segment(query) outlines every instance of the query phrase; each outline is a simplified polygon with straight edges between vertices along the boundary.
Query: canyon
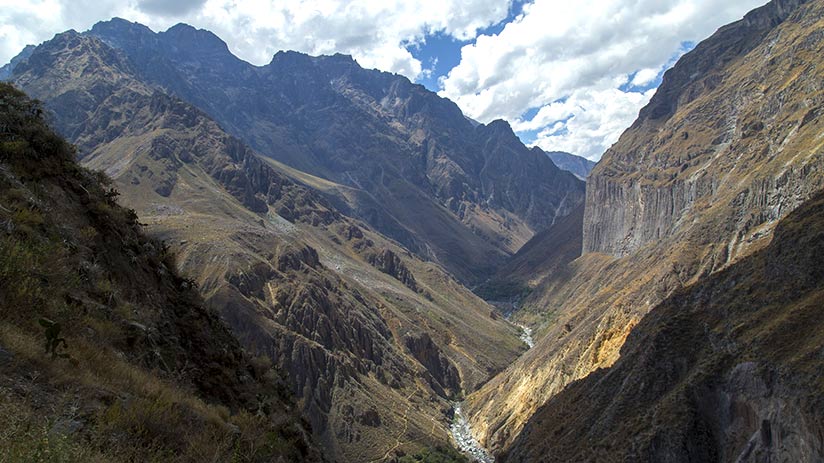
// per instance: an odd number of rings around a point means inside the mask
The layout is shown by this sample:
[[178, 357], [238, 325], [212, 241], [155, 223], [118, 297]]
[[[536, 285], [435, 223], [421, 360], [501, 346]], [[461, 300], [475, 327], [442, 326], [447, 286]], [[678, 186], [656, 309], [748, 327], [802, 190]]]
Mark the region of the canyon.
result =
[[[105, 351], [116, 357], [121, 337], [152, 344], [166, 338], [176, 357], [143, 343], [124, 357], [134, 371], [157, 371], [162, 359], [177, 358], [161, 377], [180, 389], [191, 388], [198, 429], [230, 431], [257, 406], [251, 396], [273, 390], [267, 412], [287, 460], [358, 461], [818, 461], [824, 458], [821, 314], [824, 159], [824, 74], [824, 2], [812, 0], [773, 0], [697, 44], [668, 70], [650, 102], [597, 164], [572, 155], [525, 146], [505, 120], [481, 124], [466, 117], [454, 103], [399, 75], [363, 68], [348, 55], [312, 56], [284, 50], [260, 67], [241, 60], [213, 33], [181, 23], [161, 33], [115, 17], [84, 32], [67, 31], [23, 52], [0, 70], [0, 77], [43, 103], [32, 103], [67, 143], [60, 162], [72, 166], [27, 185], [15, 135], [1, 131], [4, 204], [0, 216], [11, 230], [0, 238], [50, 240], [68, 233], [52, 222], [33, 223], [25, 211], [58, 209], [64, 196], [75, 234], [112, 237], [82, 245], [142, 263], [138, 246], [167, 260], [138, 265], [137, 271], [157, 275], [169, 302], [143, 301], [122, 275], [108, 302], [94, 287], [78, 286], [86, 305], [100, 308], [99, 318], [71, 320], [75, 332], [115, 332]], [[78, 182], [130, 221], [112, 230], [83, 228], [89, 205], [77, 187], [59, 191]], [[10, 333], [24, 322], [0, 319], [0, 363], [8, 345], [22, 346]], [[98, 306], [153, 307], [135, 319]], [[191, 336], [199, 355], [189, 358], [179, 345]], [[189, 311], [209, 327], [188, 333]], [[202, 336], [213, 337], [225, 352], [203, 347]], [[93, 412], [84, 418], [87, 430], [104, 421]], [[57, 138], [42, 119], [25, 122]], [[10, 86], [2, 84], [15, 101], [29, 101]], [[236, 434], [250, 440], [251, 420]], [[118, 236], [133, 244], [117, 250]], [[14, 395], [18, 407], [31, 406]]]

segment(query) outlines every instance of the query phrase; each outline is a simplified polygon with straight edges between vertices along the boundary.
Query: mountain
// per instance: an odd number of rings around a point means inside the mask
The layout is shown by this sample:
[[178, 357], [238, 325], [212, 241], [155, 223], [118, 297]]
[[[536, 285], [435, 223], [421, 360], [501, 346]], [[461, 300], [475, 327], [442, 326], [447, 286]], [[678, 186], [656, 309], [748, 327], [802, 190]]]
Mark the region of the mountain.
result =
[[51, 461], [196, 461], [204, 456], [225, 461], [322, 461], [283, 381], [265, 359], [249, 357], [215, 312], [205, 306], [192, 281], [180, 276], [174, 268], [174, 256], [164, 244], [143, 234], [135, 212], [116, 205], [117, 194], [106, 177], [77, 166], [73, 148], [45, 125], [43, 108], [9, 85], [0, 82], [0, 225], [0, 397], [4, 431], [0, 437], [0, 461], [29, 461], [33, 458]]
[[452, 400], [474, 390], [509, 363], [524, 349], [516, 328], [495, 316], [493, 309], [461, 285], [439, 265], [422, 260], [368, 225], [339, 210], [333, 196], [323, 193], [331, 182], [287, 167], [259, 153], [225, 131], [203, 111], [145, 81], [130, 58], [93, 35], [66, 32], [39, 46], [13, 73], [13, 82], [43, 101], [58, 129], [76, 143], [83, 165], [104, 171], [113, 178], [122, 202], [138, 211], [150, 234], [165, 241], [178, 254], [177, 267], [196, 282], [207, 303], [222, 315], [246, 349], [268, 358], [287, 375], [286, 379], [327, 458], [338, 461], [366, 461], [447, 444]]
[[568, 264], [581, 256], [584, 204], [546, 230], [536, 235], [514, 255], [489, 279], [474, 291], [486, 300], [510, 306], [509, 311], [548, 278], [558, 279], [558, 272], [564, 272]]
[[8, 80], [11, 76], [13, 70], [19, 63], [28, 59], [28, 58], [33, 52], [36, 47], [33, 45], [27, 45], [23, 50], [8, 63], [0, 68], [0, 81], [4, 81]]
[[671, 295], [640, 321], [622, 347], [620, 359], [610, 368], [599, 370], [570, 385], [536, 412], [510, 449], [504, 461], [582, 461], [821, 461], [824, 457], [824, 424], [821, 413], [824, 406], [821, 347], [824, 330], [824, 261], [824, 195], [820, 192], [778, 223], [771, 244], [723, 270]]
[[522, 303], [522, 310], [512, 316], [530, 324], [537, 338], [535, 347], [468, 399], [465, 409], [482, 443], [500, 452], [508, 447], [535, 410], [574, 381], [615, 363], [630, 331], [655, 306], [681, 288], [696, 283], [765, 248], [771, 241], [776, 223], [823, 188], [821, 145], [823, 96], [821, 66], [817, 65], [824, 47], [821, 33], [824, 5], [820, 2], [781, 1], [774, 1], [747, 14], [744, 19], [722, 28], [684, 56], [664, 77], [662, 85], [636, 121], [604, 156], [588, 177], [582, 240], [583, 255], [544, 279]]
[[292, 175], [296, 181], [306, 181], [301, 172], [322, 180], [315, 185], [343, 212], [366, 223], [423, 258], [438, 262], [463, 282], [472, 283], [483, 279], [534, 235], [567, 214], [584, 200], [584, 184], [520, 142], [507, 123], [476, 124], [465, 118], [456, 105], [401, 76], [362, 68], [350, 57], [342, 55], [313, 57], [294, 52], [278, 52], [267, 66], [255, 67], [232, 56], [225, 43], [209, 32], [181, 24], [156, 34], [144, 26], [117, 19], [95, 25], [89, 33], [125, 53], [141, 79], [203, 110], [230, 133], [260, 153], [300, 172]]
[[[544, 152], [550, 157], [554, 164], [563, 170], [570, 172], [580, 179], [585, 181], [591, 171], [595, 167], [596, 163], [585, 158], [568, 153], [559, 151]], [[534, 146], [533, 150], [537, 149], [540, 150], [540, 148]]]

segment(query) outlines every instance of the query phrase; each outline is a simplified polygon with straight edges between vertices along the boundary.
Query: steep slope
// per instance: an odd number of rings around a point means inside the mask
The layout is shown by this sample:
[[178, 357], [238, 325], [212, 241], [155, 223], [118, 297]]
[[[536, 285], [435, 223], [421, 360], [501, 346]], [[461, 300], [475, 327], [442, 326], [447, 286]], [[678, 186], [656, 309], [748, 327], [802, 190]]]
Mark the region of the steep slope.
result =
[[821, 151], [819, 117], [822, 93], [817, 55], [822, 41], [816, 32], [821, 16], [814, 2], [804, 8], [810, 14], [776, 29], [806, 1], [780, 0], [753, 11], [742, 20], [725, 27], [684, 56], [666, 75], [659, 90], [615, 146], [608, 150], [590, 177], [584, 232], [584, 251], [624, 256], [660, 238], [677, 234], [700, 210], [703, 220], [714, 219], [717, 212], [735, 211], [735, 215], [726, 220], [727, 253], [718, 264], [723, 265], [748, 247], [746, 242], [761, 225], [777, 220], [815, 191], [817, 183], [806, 180]]
[[574, 383], [537, 411], [511, 448], [505, 461], [661, 461], [676, 462], [699, 461], [741, 462], [772, 461], [821, 461], [824, 457], [824, 382], [821, 349], [824, 326], [824, 260], [824, 194], [819, 194], [782, 220], [777, 226], [770, 246], [676, 293], [654, 308], [634, 329], [621, 351], [621, 357], [612, 367], [598, 371]]
[[[288, 380], [328, 457], [342, 461], [367, 461], [400, 451], [410, 452], [448, 442], [449, 399], [473, 389], [513, 360], [522, 348], [516, 329], [490, 316], [492, 310], [435, 264], [424, 262], [362, 223], [346, 217], [317, 192], [282, 175], [273, 161], [263, 158], [224, 131], [204, 113], [140, 80], [128, 58], [94, 37], [68, 32], [38, 47], [29, 59], [15, 68], [14, 81], [45, 102], [59, 128], [77, 141], [83, 163], [113, 176], [125, 203], [139, 211], [152, 234], [165, 240], [179, 253], [178, 266], [197, 281], [207, 302], [220, 311], [247, 349], [267, 355], [288, 374]], [[306, 184], [322, 185], [324, 180], [300, 173]]]
[[163, 244], [144, 236], [134, 211], [119, 207], [105, 177], [80, 168], [73, 159], [74, 149], [45, 126], [41, 107], [7, 84], [0, 84], [0, 269], [0, 418], [0, 460], [7, 461], [201, 461], [204, 455], [227, 461], [319, 460], [283, 382], [261, 359], [251, 359], [215, 313], [205, 307], [191, 281], [180, 277], [173, 268], [174, 257]]
[[8, 63], [0, 68], [0, 81], [4, 81], [8, 80], [11, 76], [13, 70], [16, 65], [23, 61], [27, 60], [36, 47], [33, 45], [27, 45], [23, 50]]
[[775, 223], [824, 185], [822, 177], [824, 120], [819, 117], [824, 101], [822, 68], [824, 3], [775, 1], [750, 13], [745, 19], [725, 27], [687, 54], [666, 74], [659, 93], [641, 113], [639, 119], [597, 165], [589, 177], [584, 222], [584, 255], [535, 289], [523, 304], [528, 313], [538, 315], [542, 325], [532, 327], [542, 335], [534, 348], [469, 399], [467, 409], [482, 441], [495, 449], [506, 448], [535, 409], [572, 381], [614, 363], [631, 328], [654, 306], [676, 290], [724, 268], [769, 244]]
[[360, 219], [419, 255], [439, 262], [463, 281], [474, 282], [490, 274], [503, 259], [517, 250], [529, 238], [572, 210], [584, 197], [583, 183], [559, 169], [545, 157], [526, 148], [503, 121], [475, 126], [464, 117], [456, 105], [397, 75], [362, 69], [348, 56], [311, 57], [293, 52], [279, 52], [267, 66], [255, 67], [234, 57], [220, 39], [210, 33], [181, 24], [157, 35], [142, 25], [116, 20], [97, 24], [89, 33], [124, 51], [144, 79], [204, 110], [225, 128], [259, 152], [286, 165], [338, 185], [328, 191], [343, 211]]
[[[559, 279], [558, 272], [566, 271], [567, 265], [581, 256], [583, 218], [584, 208], [582, 204], [568, 215], [546, 230], [536, 235], [501, 267], [497, 273], [474, 291], [486, 300], [516, 305], [548, 278]], [[523, 319], [523, 313], [518, 315]]]
[[[545, 152], [556, 166], [573, 174], [580, 179], [586, 180], [596, 163], [585, 158], [568, 153], [559, 151], [551, 151]], [[541, 149], [536, 147], [535, 149]]]

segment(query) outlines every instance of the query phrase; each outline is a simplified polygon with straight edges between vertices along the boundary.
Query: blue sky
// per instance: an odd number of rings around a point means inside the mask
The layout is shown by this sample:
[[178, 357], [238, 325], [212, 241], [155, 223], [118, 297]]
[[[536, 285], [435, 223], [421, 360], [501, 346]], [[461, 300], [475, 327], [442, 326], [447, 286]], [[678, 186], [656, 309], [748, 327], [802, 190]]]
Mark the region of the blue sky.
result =
[[[430, 90], [436, 92], [441, 90], [438, 79], [446, 75], [449, 71], [460, 63], [462, 46], [475, 43], [475, 37], [467, 40], [461, 40], [440, 31], [433, 34], [426, 34], [422, 42], [405, 46], [416, 60], [421, 61], [425, 70], [432, 71], [419, 75], [414, 81], [425, 86]], [[515, 17], [522, 13], [523, 7], [526, 1], [522, 0], [516, 0], [509, 6], [507, 16], [502, 20], [494, 24], [479, 30], [477, 35], [494, 35], [500, 33], [507, 24], [513, 21]]]
[[721, 26], [738, 19], [765, 0], [474, 0], [159, 0], [0, 0], [0, 62], [6, 62], [27, 44], [37, 44], [66, 29], [87, 30], [96, 22], [117, 16], [144, 24], [159, 32], [181, 21], [220, 35], [235, 55], [254, 64], [267, 64], [278, 50], [294, 50], [315, 55], [339, 53], [351, 54], [362, 66], [401, 74], [456, 102], [466, 115], [485, 124], [496, 119], [506, 119], [525, 142], [550, 150], [568, 151], [596, 161], [634, 120], [660, 83], [661, 75], [678, 57]]

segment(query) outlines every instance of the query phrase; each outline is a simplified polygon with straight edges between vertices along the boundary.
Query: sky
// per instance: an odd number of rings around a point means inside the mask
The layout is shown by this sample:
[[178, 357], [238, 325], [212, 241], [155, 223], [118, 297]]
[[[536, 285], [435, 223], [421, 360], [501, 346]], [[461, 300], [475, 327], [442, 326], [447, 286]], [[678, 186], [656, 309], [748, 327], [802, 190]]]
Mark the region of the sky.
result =
[[0, 63], [6, 63], [26, 45], [40, 43], [67, 29], [85, 31], [98, 21], [119, 17], [144, 24], [158, 32], [182, 22], [217, 33], [237, 56], [256, 65], [267, 64], [278, 50], [294, 50], [315, 55], [338, 53], [351, 54], [362, 66], [401, 74], [456, 102], [466, 115], [484, 124], [496, 119], [507, 120], [525, 143], [551, 151], [566, 151], [596, 160], [613, 144], [651, 98], [664, 72], [682, 55], [721, 26], [738, 19], [767, 0], [282, 0], [0, 0]]

